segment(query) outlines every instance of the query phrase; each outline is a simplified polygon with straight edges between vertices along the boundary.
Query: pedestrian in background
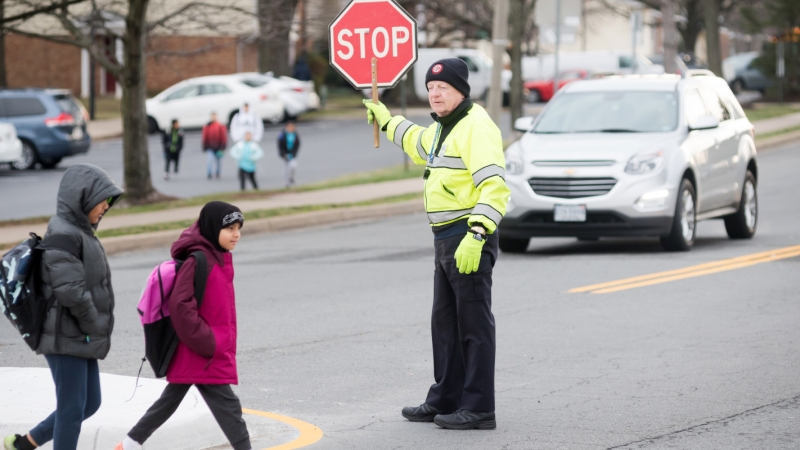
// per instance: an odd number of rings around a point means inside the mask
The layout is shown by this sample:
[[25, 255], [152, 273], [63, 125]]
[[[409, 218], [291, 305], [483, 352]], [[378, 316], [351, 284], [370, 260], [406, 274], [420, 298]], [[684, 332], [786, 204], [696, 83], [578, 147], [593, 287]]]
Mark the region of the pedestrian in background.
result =
[[240, 186], [241, 190], [244, 191], [246, 179], [248, 177], [254, 189], [258, 189], [257, 183], [255, 177], [256, 165], [256, 161], [263, 157], [264, 152], [258, 144], [252, 140], [252, 133], [246, 132], [243, 140], [234, 145], [231, 149], [230, 156], [238, 161]]
[[295, 183], [295, 173], [297, 165], [297, 156], [299, 152], [300, 144], [300, 138], [296, 131], [296, 125], [292, 122], [288, 122], [283, 131], [280, 132], [278, 138], [278, 145], [279, 155], [284, 163], [284, 177], [286, 189], [292, 187]]
[[180, 153], [183, 147], [183, 142], [184, 132], [179, 126], [179, 122], [177, 119], [173, 119], [171, 123], [171, 127], [168, 132], [164, 132], [162, 137], [163, 143], [165, 164], [164, 179], [168, 181], [169, 175], [170, 163], [174, 163], [174, 172], [177, 176], [180, 156]]
[[[234, 287], [234, 271], [231, 252], [238, 242], [244, 219], [239, 207], [224, 202], [214, 201], [204, 205], [197, 222], [183, 232], [177, 241], [172, 244], [171, 254], [174, 259], [185, 261], [177, 274], [168, 305], [171, 320], [179, 341], [167, 373], [168, 384], [160, 397], [129, 432], [123, 441], [114, 450], [141, 450], [145, 441], [173, 415], [192, 385], [196, 386], [234, 450], [251, 450], [250, 437], [243, 417], [241, 403], [230, 386], [238, 384], [238, 375], [236, 357], [237, 326]], [[196, 260], [189, 257], [196, 251], [203, 251], [209, 264], [205, 294], [199, 307], [195, 295], [194, 283]]]
[[238, 142], [243, 140], [247, 132], [251, 133], [251, 137], [255, 142], [260, 143], [263, 137], [264, 124], [262, 118], [250, 111], [249, 105], [246, 102], [241, 109], [234, 116], [231, 121], [230, 134], [234, 142]]
[[227, 145], [227, 132], [226, 127], [218, 122], [216, 113], [212, 111], [209, 123], [204, 126], [202, 130], [202, 147], [208, 156], [207, 171], [207, 178], [211, 180], [213, 167], [216, 166], [215, 174], [217, 179], [220, 179], [221, 165], [221, 161], [224, 155], [224, 151]]
[[435, 254], [434, 291], [431, 325], [433, 352], [434, 380], [424, 403], [417, 407], [404, 407], [401, 414], [412, 422], [433, 422], [443, 428], [460, 430], [473, 429], [495, 429], [495, 373], [496, 331], [492, 310], [492, 273], [498, 252], [498, 225], [505, 214], [510, 191], [505, 182], [505, 163], [501, 133], [486, 111], [470, 99], [469, 71], [465, 62], [457, 58], [446, 58], [435, 62], [426, 72], [425, 83], [435, 123], [427, 127], [419, 126], [401, 116], [393, 116], [383, 104], [365, 100], [370, 124], [376, 120], [389, 139], [402, 148], [416, 164], [425, 165], [425, 208], [433, 230]]
[[43, 252], [41, 264], [41, 290], [45, 298], [53, 298], [54, 302], [45, 317], [39, 344], [35, 353], [44, 355], [55, 383], [56, 407], [54, 412], [25, 435], [6, 436], [3, 441], [5, 450], [31, 450], [52, 440], [54, 450], [76, 450], [82, 422], [92, 416], [100, 407], [101, 397], [98, 360], [106, 357], [110, 349], [110, 338], [113, 328], [114, 295], [111, 283], [111, 276], [105, 252], [95, 233], [101, 218], [123, 192], [102, 169], [90, 164], [77, 164], [65, 171], [58, 190], [56, 215], [50, 219], [43, 242], [45, 248], [49, 241], [58, 240], [69, 245], [50, 248]]

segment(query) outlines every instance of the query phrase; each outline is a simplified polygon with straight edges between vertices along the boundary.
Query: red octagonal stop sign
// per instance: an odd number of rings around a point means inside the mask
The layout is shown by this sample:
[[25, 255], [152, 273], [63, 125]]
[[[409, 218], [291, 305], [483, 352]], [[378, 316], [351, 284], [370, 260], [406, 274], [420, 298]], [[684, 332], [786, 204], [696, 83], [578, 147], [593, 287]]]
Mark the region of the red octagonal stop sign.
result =
[[417, 59], [417, 43], [416, 20], [392, 0], [352, 0], [340, 13], [329, 26], [330, 64], [357, 89], [372, 87], [371, 62], [373, 57], [377, 58], [378, 87], [393, 87], [412, 66]]

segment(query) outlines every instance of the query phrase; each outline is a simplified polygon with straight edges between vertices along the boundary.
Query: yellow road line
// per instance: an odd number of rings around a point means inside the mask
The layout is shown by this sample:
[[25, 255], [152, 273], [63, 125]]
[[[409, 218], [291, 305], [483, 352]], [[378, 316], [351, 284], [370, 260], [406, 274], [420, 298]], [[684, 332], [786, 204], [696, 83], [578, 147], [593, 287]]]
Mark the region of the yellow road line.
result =
[[243, 408], [243, 413], [259, 416], [279, 421], [289, 425], [297, 429], [301, 433], [296, 439], [288, 443], [268, 448], [263, 450], [293, 450], [310, 445], [320, 440], [324, 436], [322, 430], [312, 424], [294, 418], [273, 413]]
[[705, 263], [680, 269], [661, 272], [576, 288], [568, 291], [570, 293], [590, 292], [594, 294], [598, 294], [614, 292], [694, 277], [701, 276], [777, 260], [800, 256], [800, 245], [792, 246], [729, 259]]

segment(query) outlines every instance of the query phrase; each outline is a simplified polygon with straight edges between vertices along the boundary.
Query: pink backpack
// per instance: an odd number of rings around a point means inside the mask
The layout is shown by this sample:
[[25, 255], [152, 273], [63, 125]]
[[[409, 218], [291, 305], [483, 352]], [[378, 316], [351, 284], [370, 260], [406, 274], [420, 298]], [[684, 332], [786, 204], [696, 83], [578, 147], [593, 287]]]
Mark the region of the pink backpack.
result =
[[[145, 357], [149, 362], [157, 378], [165, 377], [168, 367], [179, 341], [171, 322], [169, 315], [168, 301], [174, 287], [176, 276], [184, 261], [171, 260], [161, 263], [155, 267], [148, 279], [137, 307], [144, 330], [145, 338]], [[196, 260], [194, 283], [194, 295], [199, 307], [202, 303], [207, 279], [207, 264], [205, 255], [201, 250], [191, 254]]]

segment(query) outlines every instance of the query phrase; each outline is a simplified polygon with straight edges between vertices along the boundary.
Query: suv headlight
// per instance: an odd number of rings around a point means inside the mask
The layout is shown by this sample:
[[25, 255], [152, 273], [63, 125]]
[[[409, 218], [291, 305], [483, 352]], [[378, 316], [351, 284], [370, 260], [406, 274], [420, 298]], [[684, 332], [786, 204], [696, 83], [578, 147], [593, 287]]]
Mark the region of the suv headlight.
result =
[[633, 174], [642, 174], [656, 171], [662, 167], [664, 163], [664, 159], [663, 152], [659, 150], [656, 152], [643, 153], [635, 155], [630, 159], [625, 168], [625, 172]]
[[505, 153], [506, 173], [510, 175], [519, 175], [523, 173], [524, 169], [524, 164], [522, 150], [519, 143], [515, 143], [508, 147]]

